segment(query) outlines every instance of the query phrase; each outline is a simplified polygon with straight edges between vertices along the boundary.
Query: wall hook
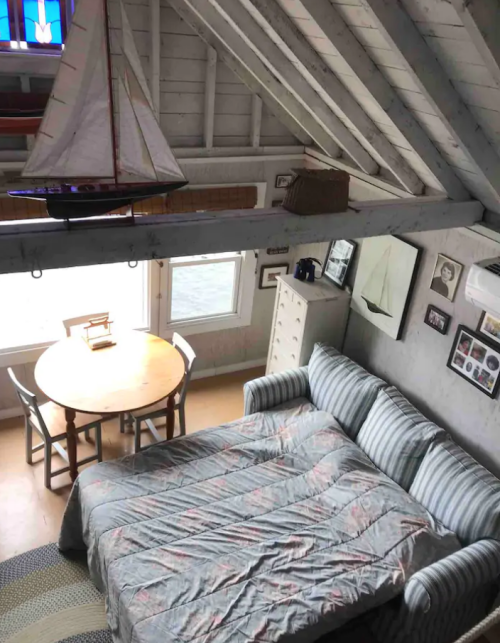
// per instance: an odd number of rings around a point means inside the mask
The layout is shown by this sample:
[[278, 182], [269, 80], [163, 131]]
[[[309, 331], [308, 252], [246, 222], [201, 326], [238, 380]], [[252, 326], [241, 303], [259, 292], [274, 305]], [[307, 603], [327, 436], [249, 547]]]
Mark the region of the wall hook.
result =
[[134, 261], [129, 261], [128, 264], [129, 268], [133, 269], [137, 267], [138, 265], [138, 261], [136, 260]]
[[[36, 269], [38, 270], [32, 270], [31, 273], [32, 278], [36, 279], [40, 279], [42, 277], [43, 273], [41, 269]], [[39, 273], [40, 274], [35, 274], [35, 273]]]

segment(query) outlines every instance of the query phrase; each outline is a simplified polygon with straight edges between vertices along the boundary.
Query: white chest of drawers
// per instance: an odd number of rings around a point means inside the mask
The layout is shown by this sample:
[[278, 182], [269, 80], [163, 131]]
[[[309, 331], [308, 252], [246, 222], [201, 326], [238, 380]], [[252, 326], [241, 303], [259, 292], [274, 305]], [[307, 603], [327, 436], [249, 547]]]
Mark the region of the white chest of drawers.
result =
[[315, 342], [324, 342], [341, 350], [346, 328], [350, 301], [350, 296], [347, 292], [336, 287], [324, 278], [311, 283], [295, 280], [291, 274], [278, 278], [278, 286], [275, 304], [266, 373], [270, 374], [291, 368], [295, 368], [308, 364]]

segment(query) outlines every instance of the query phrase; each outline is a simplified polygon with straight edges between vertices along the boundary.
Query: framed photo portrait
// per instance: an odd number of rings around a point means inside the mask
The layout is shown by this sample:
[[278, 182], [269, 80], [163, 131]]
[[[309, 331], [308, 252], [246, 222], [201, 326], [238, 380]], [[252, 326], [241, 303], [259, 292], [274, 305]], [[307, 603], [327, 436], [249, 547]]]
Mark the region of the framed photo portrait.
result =
[[441, 254], [438, 254], [430, 286], [430, 289], [446, 298], [450, 301], [454, 301], [455, 296], [463, 269], [463, 265]]
[[447, 366], [491, 398], [496, 398], [500, 383], [500, 349], [475, 332], [460, 324], [457, 330]]
[[293, 179], [293, 175], [289, 174], [291, 175], [277, 175], [276, 178], [275, 187], [278, 188], [288, 188], [290, 185]]
[[428, 307], [425, 317], [424, 322], [429, 326], [440, 333], [446, 336], [448, 329], [451, 318], [450, 316], [431, 304]]
[[484, 311], [480, 319], [477, 330], [484, 335], [490, 339], [500, 344], [500, 319], [496, 317], [485, 311]]
[[338, 240], [333, 242], [330, 246], [325, 263], [324, 272], [323, 274], [341, 288], [345, 287], [346, 279], [356, 251], [357, 245], [354, 241], [346, 240]]
[[277, 276], [283, 276], [288, 274], [289, 264], [278, 264], [274, 265], [263, 265], [261, 268], [259, 285], [259, 289], [277, 288]]

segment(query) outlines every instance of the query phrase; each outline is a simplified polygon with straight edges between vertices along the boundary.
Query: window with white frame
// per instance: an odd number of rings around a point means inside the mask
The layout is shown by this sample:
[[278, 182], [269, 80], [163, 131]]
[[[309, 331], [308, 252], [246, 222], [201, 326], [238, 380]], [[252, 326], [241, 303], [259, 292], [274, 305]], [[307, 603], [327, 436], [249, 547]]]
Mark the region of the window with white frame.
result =
[[0, 365], [8, 365], [13, 353], [17, 354], [16, 363], [37, 359], [39, 349], [65, 336], [62, 320], [82, 315], [109, 311], [115, 330], [126, 329], [148, 330], [169, 339], [174, 329], [186, 335], [236, 327], [250, 324], [254, 293], [256, 257], [253, 251], [224, 253], [172, 259], [161, 262], [139, 262], [135, 268], [125, 263], [47, 270], [36, 280], [30, 273], [0, 274], [0, 299], [2, 306], [0, 317]]
[[178, 329], [187, 334], [212, 330], [220, 330], [250, 324], [254, 292], [256, 257], [253, 251], [245, 252], [230, 252], [173, 258], [164, 262], [161, 277], [160, 331], [162, 334]]

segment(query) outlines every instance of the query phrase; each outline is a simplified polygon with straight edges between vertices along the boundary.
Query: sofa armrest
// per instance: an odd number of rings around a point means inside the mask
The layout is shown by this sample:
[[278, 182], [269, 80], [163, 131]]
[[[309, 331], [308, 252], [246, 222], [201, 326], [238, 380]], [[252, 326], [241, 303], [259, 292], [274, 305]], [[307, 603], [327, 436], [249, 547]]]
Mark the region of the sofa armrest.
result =
[[500, 573], [500, 542], [493, 540], [481, 540], [454, 553], [414, 574], [406, 585], [404, 595], [404, 601], [409, 612], [418, 618], [423, 614], [445, 610], [461, 601], [468, 595], [473, 595], [486, 586], [496, 581]]
[[247, 382], [244, 386], [244, 413], [247, 415], [267, 410], [298, 397], [309, 397], [310, 391], [309, 387], [308, 368], [306, 366], [296, 369], [288, 370], [278, 373], [266, 376]]

